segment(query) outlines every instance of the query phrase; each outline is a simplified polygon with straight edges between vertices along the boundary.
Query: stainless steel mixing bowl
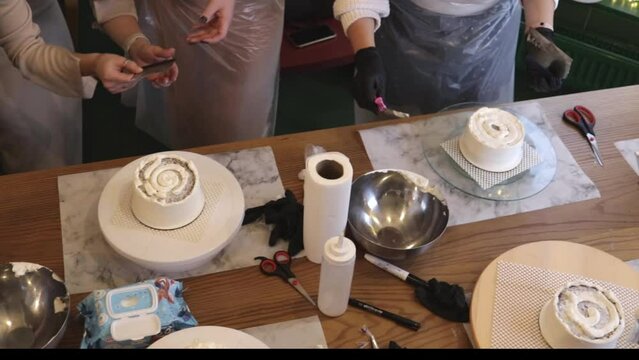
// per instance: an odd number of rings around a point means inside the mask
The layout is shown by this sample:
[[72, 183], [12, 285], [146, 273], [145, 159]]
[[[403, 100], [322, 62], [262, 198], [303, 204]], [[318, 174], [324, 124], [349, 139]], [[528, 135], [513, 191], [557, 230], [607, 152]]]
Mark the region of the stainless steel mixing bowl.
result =
[[420, 175], [402, 170], [377, 170], [365, 174], [356, 179], [352, 186], [348, 219], [348, 223], [355, 240], [369, 252], [382, 258], [401, 260], [422, 253], [433, 245], [436, 240], [440, 238], [447, 226], [449, 215], [448, 208], [442, 196], [432, 186], [428, 186], [428, 180]]
[[48, 268], [32, 263], [17, 263], [0, 264], [0, 348], [48, 348], [56, 346], [64, 334], [70, 311], [70, 298], [64, 282]]

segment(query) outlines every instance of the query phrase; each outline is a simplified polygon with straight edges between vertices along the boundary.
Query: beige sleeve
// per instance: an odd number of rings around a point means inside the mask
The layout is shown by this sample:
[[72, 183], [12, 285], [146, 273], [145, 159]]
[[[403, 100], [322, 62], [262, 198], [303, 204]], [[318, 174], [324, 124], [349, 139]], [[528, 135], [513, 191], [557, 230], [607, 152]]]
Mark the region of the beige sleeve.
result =
[[135, 4], [133, 0], [90, 0], [98, 24], [102, 24], [116, 17], [125, 15], [134, 17], [137, 20], [138, 19]]
[[46, 45], [40, 35], [40, 30], [37, 24], [33, 23], [31, 10], [25, 0], [0, 0], [0, 45], [6, 52], [11, 62], [20, 70], [24, 77], [62, 96], [75, 97], [91, 97], [96, 84], [96, 80], [88, 77], [83, 78], [80, 71], [79, 60], [67, 49], [52, 45]]

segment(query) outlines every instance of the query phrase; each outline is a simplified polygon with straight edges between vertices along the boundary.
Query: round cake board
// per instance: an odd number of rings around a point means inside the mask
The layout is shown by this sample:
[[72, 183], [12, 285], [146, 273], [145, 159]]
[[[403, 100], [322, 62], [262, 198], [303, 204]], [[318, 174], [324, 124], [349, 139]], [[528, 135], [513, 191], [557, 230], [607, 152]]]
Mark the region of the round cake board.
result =
[[484, 270], [477, 281], [473, 292], [470, 313], [470, 321], [474, 345], [479, 348], [491, 348], [493, 308], [496, 287], [497, 263], [503, 261], [537, 267], [559, 272], [569, 273], [617, 284], [628, 288], [639, 289], [639, 274], [629, 266], [621, 260], [607, 253], [589, 246], [576, 243], [560, 241], [544, 241], [526, 244], [512, 249], [502, 254], [492, 261]]

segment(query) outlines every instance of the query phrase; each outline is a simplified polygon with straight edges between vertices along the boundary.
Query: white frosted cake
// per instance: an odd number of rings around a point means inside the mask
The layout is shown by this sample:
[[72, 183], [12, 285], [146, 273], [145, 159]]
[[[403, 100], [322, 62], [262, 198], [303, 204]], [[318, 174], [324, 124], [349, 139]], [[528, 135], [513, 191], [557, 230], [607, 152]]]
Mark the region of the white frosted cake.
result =
[[495, 172], [502, 172], [510, 170], [518, 166], [522, 159], [523, 153], [523, 143], [525, 135], [524, 126], [516, 116], [509, 112], [500, 109], [483, 107], [472, 114], [463, 133], [459, 139], [459, 147], [462, 154], [470, 163], [484, 170]]
[[155, 154], [146, 157], [141, 160], [134, 173], [133, 185], [132, 208], [133, 213], [139, 221], [150, 227], [165, 230], [178, 228], [187, 225], [196, 219], [203, 209], [205, 200], [198, 173], [193, 162], [176, 155]]
[[598, 286], [584, 281], [578, 281], [569, 283], [557, 291], [552, 298], [544, 306], [541, 311], [539, 321], [542, 334], [548, 344], [553, 348], [615, 348], [618, 340], [624, 330], [624, 320], [620, 304], [613, 293]]

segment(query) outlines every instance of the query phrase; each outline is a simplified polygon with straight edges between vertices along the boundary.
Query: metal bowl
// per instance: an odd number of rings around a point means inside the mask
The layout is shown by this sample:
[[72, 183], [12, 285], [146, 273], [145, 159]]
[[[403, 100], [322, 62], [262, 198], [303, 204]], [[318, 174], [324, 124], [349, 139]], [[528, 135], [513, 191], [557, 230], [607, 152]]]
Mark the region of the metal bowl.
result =
[[352, 186], [348, 219], [348, 223], [355, 240], [369, 252], [377, 256], [389, 259], [400, 260], [422, 253], [432, 246], [436, 240], [440, 238], [447, 226], [449, 215], [448, 208], [440, 193], [434, 188], [428, 185], [428, 180], [420, 175], [405, 170], [377, 170], [365, 174], [356, 179]]
[[70, 310], [70, 298], [64, 282], [48, 268], [32, 263], [17, 263], [0, 264], [0, 348], [51, 348], [56, 346], [64, 334], [69, 316]]

